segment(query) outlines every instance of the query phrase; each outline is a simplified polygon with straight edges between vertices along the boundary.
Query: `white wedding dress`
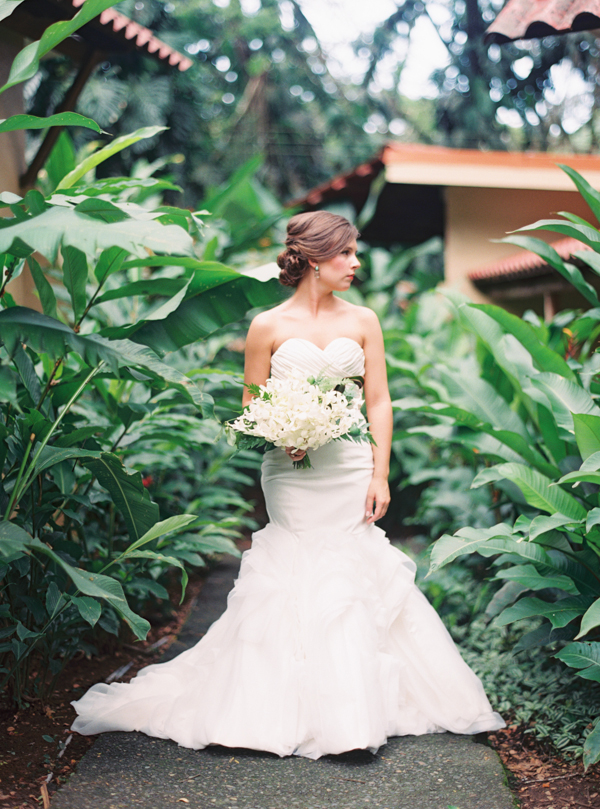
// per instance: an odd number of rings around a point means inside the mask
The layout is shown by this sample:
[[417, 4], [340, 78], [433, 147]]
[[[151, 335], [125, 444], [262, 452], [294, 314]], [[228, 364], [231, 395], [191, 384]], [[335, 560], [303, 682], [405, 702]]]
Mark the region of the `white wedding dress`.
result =
[[[281, 756], [295, 754], [313, 758], [355, 749], [377, 750], [390, 736], [450, 731], [462, 735], [503, 728], [503, 719], [492, 710], [479, 680], [464, 662], [438, 616], [414, 584], [415, 563], [390, 544], [382, 530], [365, 522], [365, 500], [373, 466], [371, 445], [337, 441], [310, 453], [313, 469], [296, 470], [282, 449], [266, 452], [261, 476], [271, 523], [253, 536], [252, 548], [243, 555], [240, 574], [228, 599], [227, 610], [196, 646], [171, 661], [146, 667], [128, 684], [95, 685], [74, 705], [79, 715], [72, 728], [85, 735], [117, 730], [136, 730], [198, 749], [213, 744], [270, 751]], [[315, 374], [350, 376], [364, 374], [364, 354], [359, 344], [348, 338], [337, 338], [324, 351], [305, 339], [288, 339], [272, 357], [272, 376], [281, 377], [294, 367]]]

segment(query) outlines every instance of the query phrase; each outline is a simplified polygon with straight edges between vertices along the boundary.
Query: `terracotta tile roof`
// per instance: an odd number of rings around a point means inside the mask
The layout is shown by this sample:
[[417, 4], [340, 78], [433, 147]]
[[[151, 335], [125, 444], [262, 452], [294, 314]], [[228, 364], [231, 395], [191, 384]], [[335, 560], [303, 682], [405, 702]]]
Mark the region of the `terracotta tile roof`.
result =
[[583, 168], [600, 170], [600, 155], [592, 155], [568, 153], [528, 151], [504, 151], [456, 148], [424, 144], [396, 142], [391, 141], [384, 147], [381, 158], [385, 166], [405, 162], [425, 162], [432, 165], [436, 164], [443, 165], [449, 164], [471, 166], [497, 166], [515, 168], [554, 168], [558, 163], [576, 164]]
[[308, 210], [341, 196], [348, 197], [360, 208], [367, 199], [372, 182], [382, 169], [384, 164], [379, 156], [366, 163], [361, 164], [348, 173], [338, 175], [330, 180], [312, 189], [302, 197], [287, 203], [287, 207], [301, 207]]
[[600, 155], [589, 155], [532, 151], [518, 152], [466, 149], [460, 149], [431, 145], [395, 142], [389, 142], [383, 150], [381, 158], [386, 168], [387, 182], [462, 187], [513, 188], [574, 191], [574, 185], [567, 175], [557, 167], [561, 164], [566, 164], [582, 174], [593, 186], [600, 187]]
[[[550, 266], [534, 252], [523, 250], [505, 258], [469, 272], [467, 277], [473, 282], [488, 280], [501, 280], [505, 281], [526, 278], [546, 273]], [[551, 245], [565, 261], [570, 259], [575, 252], [592, 249], [574, 238], [565, 238], [552, 243]]]
[[552, 35], [600, 28], [600, 0], [509, 0], [484, 35], [484, 44], [496, 43], [501, 44], [514, 40], [536, 38]]
[[[180, 71], [185, 71], [193, 65], [193, 61], [158, 39], [150, 29], [144, 27], [112, 8], [108, 8], [100, 14], [99, 19], [100, 24], [110, 29], [115, 33], [119, 34], [126, 40], [134, 40], [136, 46], [159, 59], [168, 61], [171, 66], [177, 66]], [[71, 0], [73, 7], [76, 9], [82, 6], [85, 0]]]

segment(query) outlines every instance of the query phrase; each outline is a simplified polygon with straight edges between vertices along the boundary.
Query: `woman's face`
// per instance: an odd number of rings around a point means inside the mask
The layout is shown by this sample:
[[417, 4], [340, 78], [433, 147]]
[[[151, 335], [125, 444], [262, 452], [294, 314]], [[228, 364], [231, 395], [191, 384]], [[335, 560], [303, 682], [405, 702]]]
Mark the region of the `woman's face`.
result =
[[344, 291], [348, 289], [351, 284], [355, 274], [356, 270], [360, 267], [360, 263], [357, 257], [357, 244], [356, 240], [352, 240], [343, 251], [330, 259], [319, 262], [319, 280], [323, 285], [327, 286], [336, 291]]

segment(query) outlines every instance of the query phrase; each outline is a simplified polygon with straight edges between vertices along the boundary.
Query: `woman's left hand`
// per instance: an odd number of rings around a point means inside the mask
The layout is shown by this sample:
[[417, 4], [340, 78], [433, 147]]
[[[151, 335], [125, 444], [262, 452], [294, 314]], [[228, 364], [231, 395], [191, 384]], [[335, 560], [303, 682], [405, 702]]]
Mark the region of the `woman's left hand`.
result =
[[286, 447], [285, 450], [286, 454], [295, 462], [299, 462], [305, 457], [307, 453], [305, 450], [297, 449], [293, 447]]
[[366, 503], [366, 515], [367, 521], [370, 525], [383, 517], [387, 511], [390, 500], [390, 494], [388, 482], [386, 478], [381, 478], [373, 477], [369, 486]]

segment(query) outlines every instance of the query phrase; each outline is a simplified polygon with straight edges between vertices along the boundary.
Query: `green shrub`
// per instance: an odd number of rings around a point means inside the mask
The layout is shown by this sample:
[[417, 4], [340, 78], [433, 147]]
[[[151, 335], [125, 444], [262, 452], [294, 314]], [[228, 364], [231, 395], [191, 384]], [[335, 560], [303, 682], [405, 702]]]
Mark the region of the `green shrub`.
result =
[[[454, 311], [451, 330], [462, 332], [474, 349], [434, 358], [424, 338], [410, 334], [412, 356], [394, 363], [397, 372], [410, 380], [414, 392], [395, 401], [395, 407], [404, 414], [412, 411], [422, 422], [406, 432], [428, 435], [471, 454], [472, 463], [479, 468], [470, 488], [488, 488], [494, 508], [495, 525], [478, 523], [439, 538], [430, 554], [432, 572], [462, 556], [476, 554], [492, 559], [495, 580], [503, 584], [489, 608], [498, 627], [533, 618], [538, 622], [515, 644], [515, 651], [551, 646], [557, 657], [597, 690], [600, 682], [600, 515], [600, 457], [599, 356], [593, 351], [600, 328], [600, 308], [596, 292], [571, 262], [563, 261], [553, 249], [539, 240], [519, 236], [508, 240], [534, 250], [571, 281], [595, 308], [583, 313], [562, 313], [553, 324], [544, 324], [531, 314], [521, 319], [493, 305], [478, 305], [453, 297]], [[593, 272], [600, 272], [600, 231], [565, 213], [566, 221], [544, 221], [530, 227], [554, 230], [578, 238], [593, 249], [576, 254]], [[586, 766], [600, 759], [600, 721], [585, 742], [584, 759]], [[596, 214], [600, 215], [600, 195], [571, 170], [566, 169]]]
[[[203, 235], [203, 221], [196, 213], [161, 204], [161, 193], [176, 186], [149, 173], [95, 180], [94, 169], [105, 160], [142, 139], [160, 134], [161, 127], [149, 127], [89, 151], [78, 165], [68, 149], [52, 156], [52, 180], [46, 196], [34, 189], [23, 196], [1, 192], [0, 202], [7, 210], [0, 222], [0, 683], [18, 705], [35, 696], [44, 697], [53, 687], [60, 672], [77, 650], [93, 653], [98, 630], [117, 634], [122, 619], [137, 638], [145, 637], [150, 624], [138, 614], [147, 602], [167, 599], [165, 575], [173, 568], [180, 570], [183, 597], [189, 567], [203, 566], [205, 556], [224, 551], [238, 553], [233, 540], [251, 521], [238, 491], [250, 481], [230, 459], [230, 449], [214, 442], [219, 432], [211, 389], [230, 398], [241, 388], [236, 376], [203, 369], [190, 370], [163, 356], [204, 338], [242, 317], [248, 309], [276, 302], [280, 294], [274, 282], [261, 283], [214, 260], [233, 245], [226, 239]], [[41, 42], [28, 45], [28, 59], [16, 59], [6, 88], [31, 77], [44, 53], [112, 2], [89, 0], [72, 21], [51, 26]], [[48, 120], [18, 115], [0, 124], [1, 131], [61, 124], [100, 128], [92, 121], [70, 112]], [[17, 306], [6, 286], [28, 266], [44, 312]], [[225, 190], [233, 205], [252, 167]], [[253, 224], [267, 232], [275, 218], [266, 216]]]

